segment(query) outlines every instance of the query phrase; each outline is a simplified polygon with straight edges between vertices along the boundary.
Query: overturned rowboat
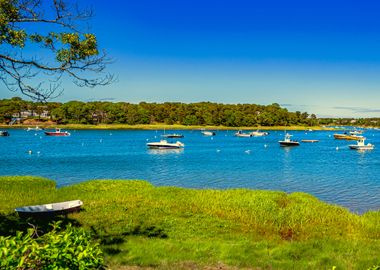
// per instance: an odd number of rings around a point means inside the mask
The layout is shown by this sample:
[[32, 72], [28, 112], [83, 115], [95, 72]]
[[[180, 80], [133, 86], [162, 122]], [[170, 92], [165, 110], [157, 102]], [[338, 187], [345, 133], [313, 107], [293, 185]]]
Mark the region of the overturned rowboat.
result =
[[45, 204], [41, 205], [25, 206], [17, 208], [14, 210], [21, 216], [34, 216], [57, 215], [66, 215], [66, 214], [79, 211], [83, 203], [81, 200], [71, 200], [73, 201], [68, 201], [56, 203]]

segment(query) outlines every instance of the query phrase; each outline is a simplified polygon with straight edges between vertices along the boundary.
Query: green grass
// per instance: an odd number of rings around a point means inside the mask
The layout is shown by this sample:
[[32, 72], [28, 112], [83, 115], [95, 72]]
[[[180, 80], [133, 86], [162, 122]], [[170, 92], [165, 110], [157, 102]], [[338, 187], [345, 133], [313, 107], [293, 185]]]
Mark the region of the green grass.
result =
[[194, 267], [213, 266], [220, 264], [244, 268], [275, 269], [331, 269], [335, 266], [339, 269], [364, 269], [380, 264], [380, 211], [357, 215], [341, 207], [325, 203], [305, 193], [297, 193], [287, 194], [283, 192], [240, 189], [222, 190], [198, 190], [170, 187], [156, 187], [144, 181], [130, 180], [95, 180], [57, 189], [51, 180], [35, 177], [0, 177], [0, 217], [14, 216], [13, 209], [18, 206], [76, 199], [81, 199], [84, 203], [84, 211], [70, 215], [70, 218], [93, 233], [95, 238], [101, 241], [108, 265], [114, 270], [123, 265], [151, 266], [160, 269], [194, 269]]

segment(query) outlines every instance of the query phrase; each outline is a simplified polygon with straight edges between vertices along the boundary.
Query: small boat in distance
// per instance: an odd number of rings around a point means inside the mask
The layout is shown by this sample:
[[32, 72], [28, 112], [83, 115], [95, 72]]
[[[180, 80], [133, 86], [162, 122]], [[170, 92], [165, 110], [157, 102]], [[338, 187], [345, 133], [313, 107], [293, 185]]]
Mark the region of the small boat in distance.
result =
[[166, 140], [160, 140], [160, 142], [155, 142], [147, 143], [147, 146], [151, 149], [176, 149], [183, 148], [185, 145], [182, 143], [178, 141], [174, 143], [171, 143]]
[[181, 134], [172, 133], [174, 134], [165, 134], [161, 135], [162, 137], [169, 138], [182, 138], [185, 136]]
[[270, 135], [269, 134], [268, 132], [261, 132], [258, 130], [256, 131], [251, 132], [251, 135], [255, 137], [258, 137]]
[[35, 128], [29, 127], [28, 126], [27, 131], [40, 131], [44, 129], [37, 126]]
[[333, 135], [335, 139], [342, 140], [359, 140], [363, 138], [363, 136], [355, 135], [351, 135], [346, 132], [342, 134], [337, 133]]
[[354, 131], [350, 131], [349, 134], [352, 135], [359, 135], [363, 134], [363, 131], [359, 130], [352, 130]]
[[44, 215], [58, 215], [67, 214], [73, 212], [79, 211], [83, 203], [81, 200], [73, 200], [71, 201], [67, 201], [63, 202], [46, 204], [40, 205], [27, 206], [16, 208], [15, 211], [21, 216], [31, 216], [35, 215], [39, 216]]
[[2, 136], [7, 137], [5, 136], [10, 136], [9, 132], [7, 131], [0, 131], [0, 136]]
[[252, 134], [250, 133], [243, 133], [242, 130], [237, 131], [234, 135], [234, 136], [239, 137], [252, 137]]
[[298, 146], [300, 145], [298, 141], [295, 141], [291, 140], [291, 135], [287, 133], [285, 133], [285, 137], [283, 141], [279, 141], [280, 145], [280, 146], [284, 147], [291, 146]]
[[319, 140], [305, 139], [303, 140], [301, 140], [301, 142], [306, 143], [314, 143], [319, 142]]
[[71, 134], [67, 131], [61, 131], [61, 129], [60, 128], [56, 128], [54, 132], [50, 132], [46, 131], [45, 134], [45, 135], [50, 136], [70, 136]]
[[200, 132], [202, 133], [202, 134], [206, 136], [215, 136], [216, 134], [217, 133], [210, 131], [206, 131], [204, 130]]
[[363, 137], [362, 139], [358, 140], [356, 145], [349, 145], [349, 148], [355, 150], [372, 150], [374, 149], [374, 145], [373, 145], [369, 143], [366, 146], [365, 141], [366, 138]]

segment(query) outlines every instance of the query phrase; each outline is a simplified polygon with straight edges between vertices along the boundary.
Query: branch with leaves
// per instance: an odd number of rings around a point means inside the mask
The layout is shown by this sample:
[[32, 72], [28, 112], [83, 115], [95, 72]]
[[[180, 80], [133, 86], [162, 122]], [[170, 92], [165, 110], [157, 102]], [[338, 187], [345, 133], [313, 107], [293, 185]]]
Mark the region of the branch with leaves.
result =
[[[65, 0], [0, 0], [0, 79], [10, 91], [20, 91], [25, 95], [37, 101], [45, 101], [60, 95], [63, 90], [61, 86], [62, 77], [68, 76], [79, 87], [92, 87], [109, 84], [114, 81], [113, 75], [105, 72], [106, 66], [111, 63], [105, 51], [99, 51], [97, 39], [94, 34], [82, 31], [84, 24], [92, 15], [92, 10], [80, 10], [78, 5]], [[37, 57], [34, 52], [41, 53], [42, 57]]]

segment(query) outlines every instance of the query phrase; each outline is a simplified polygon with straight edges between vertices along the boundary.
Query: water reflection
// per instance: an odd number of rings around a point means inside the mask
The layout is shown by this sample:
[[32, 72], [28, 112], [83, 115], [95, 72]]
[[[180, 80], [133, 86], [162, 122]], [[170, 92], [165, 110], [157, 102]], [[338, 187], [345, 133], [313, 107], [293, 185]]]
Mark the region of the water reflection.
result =
[[180, 149], [148, 149], [148, 154], [156, 155], [160, 155], [175, 154], [183, 154], [184, 150], [183, 148], [178, 148]]

